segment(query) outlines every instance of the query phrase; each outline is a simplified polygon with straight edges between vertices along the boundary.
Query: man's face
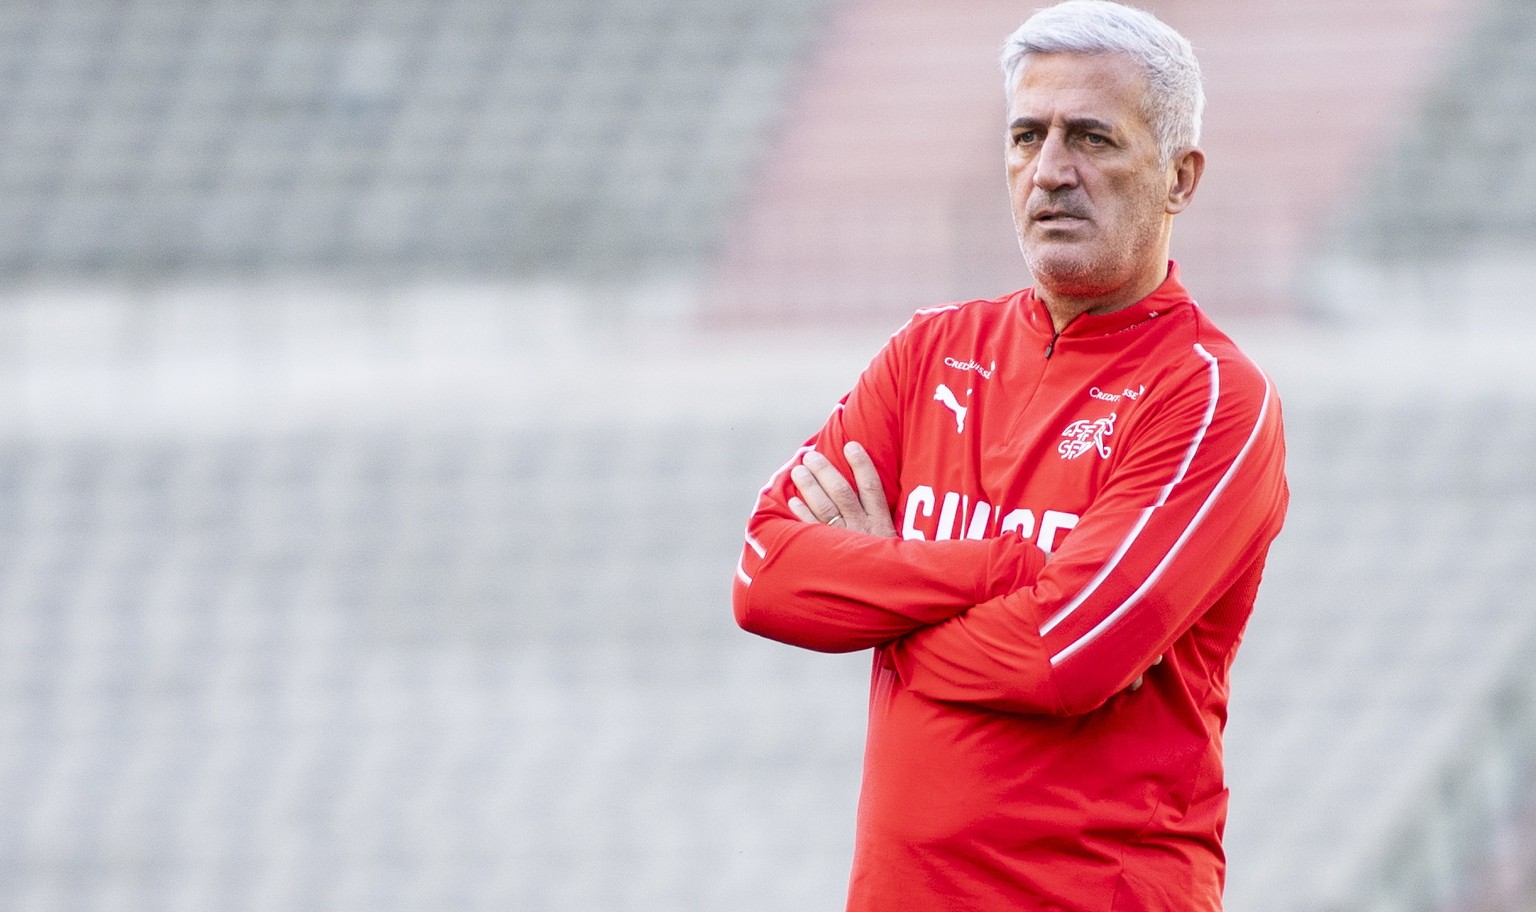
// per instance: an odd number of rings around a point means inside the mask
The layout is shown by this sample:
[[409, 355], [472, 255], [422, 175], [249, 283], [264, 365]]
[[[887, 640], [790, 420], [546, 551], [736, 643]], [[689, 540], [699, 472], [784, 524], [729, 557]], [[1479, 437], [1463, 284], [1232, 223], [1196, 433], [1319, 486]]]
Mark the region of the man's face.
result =
[[1166, 265], [1171, 169], [1159, 165], [1157, 142], [1140, 109], [1146, 80], [1137, 62], [1123, 54], [1039, 54], [1028, 57], [1017, 72], [1009, 97], [1006, 165], [1014, 221], [1027, 266], [1043, 291], [1075, 298], [1101, 298], [1160, 277]]

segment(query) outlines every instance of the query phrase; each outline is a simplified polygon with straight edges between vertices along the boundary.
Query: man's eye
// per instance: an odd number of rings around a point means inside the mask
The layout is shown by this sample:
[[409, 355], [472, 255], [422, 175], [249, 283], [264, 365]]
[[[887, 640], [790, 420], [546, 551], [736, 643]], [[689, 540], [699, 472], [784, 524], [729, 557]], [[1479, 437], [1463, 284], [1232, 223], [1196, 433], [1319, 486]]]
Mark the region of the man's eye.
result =
[[1014, 140], [1015, 144], [1025, 144], [1034, 142], [1037, 135], [1036, 131], [1021, 131], [1014, 134]]
[[1099, 134], [1089, 133], [1085, 135], [1085, 140], [1089, 145], [1096, 146], [1101, 146], [1108, 145], [1108, 139], [1104, 136]]

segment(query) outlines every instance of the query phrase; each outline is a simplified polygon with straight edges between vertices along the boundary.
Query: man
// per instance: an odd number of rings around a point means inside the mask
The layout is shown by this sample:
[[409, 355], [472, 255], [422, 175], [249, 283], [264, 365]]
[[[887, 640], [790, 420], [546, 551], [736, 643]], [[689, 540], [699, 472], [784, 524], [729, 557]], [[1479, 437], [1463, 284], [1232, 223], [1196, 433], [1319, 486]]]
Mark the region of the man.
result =
[[733, 586], [736, 618], [747, 631], [822, 652], [874, 649], [866, 756], [848, 908], [852, 910], [1219, 910], [1226, 806], [1221, 750], [1230, 665], [1287, 504], [1280, 408], [1269, 381], [1192, 302], [1168, 253], [1173, 218], [1191, 203], [1205, 165], [1197, 140], [1203, 93], [1189, 42], [1149, 14], [1102, 0], [1074, 0], [1037, 12], [1006, 43], [1003, 60], [1008, 95], [1006, 169], [1018, 239], [1036, 286], [1010, 295], [921, 311], [890, 339], [822, 429], [762, 490]]

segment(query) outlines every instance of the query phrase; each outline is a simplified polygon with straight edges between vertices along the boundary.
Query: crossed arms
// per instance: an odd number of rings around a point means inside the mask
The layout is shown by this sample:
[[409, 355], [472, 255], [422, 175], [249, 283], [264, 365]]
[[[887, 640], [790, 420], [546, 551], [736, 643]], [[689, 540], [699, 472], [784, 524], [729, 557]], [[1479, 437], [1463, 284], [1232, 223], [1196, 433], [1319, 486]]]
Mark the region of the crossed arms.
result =
[[894, 538], [887, 503], [895, 497], [893, 466], [899, 463], [899, 434], [881, 389], [862, 381], [821, 432], [771, 479], [751, 520], [733, 592], [737, 621], [748, 631], [801, 647], [832, 652], [878, 647], [909, 689], [932, 699], [966, 702], [1012, 712], [1073, 714], [1091, 711], [1133, 683], [1220, 602], [1232, 644], [1247, 615], [1269, 543], [1279, 529], [1287, 499], [1278, 408], [1266, 379], [1245, 386], [1231, 382], [1218, 401], [1214, 358], [1210, 391], [1196, 385], [1165, 409], [1158, 434], [1127, 454], [1061, 547], [1049, 556], [1014, 534], [981, 541], [905, 541]]

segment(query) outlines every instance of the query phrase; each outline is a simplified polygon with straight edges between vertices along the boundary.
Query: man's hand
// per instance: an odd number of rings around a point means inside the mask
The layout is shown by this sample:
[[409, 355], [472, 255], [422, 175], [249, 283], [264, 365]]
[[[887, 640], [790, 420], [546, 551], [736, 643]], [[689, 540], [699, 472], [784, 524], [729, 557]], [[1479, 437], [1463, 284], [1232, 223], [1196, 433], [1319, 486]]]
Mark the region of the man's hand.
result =
[[791, 477], [800, 495], [789, 499], [789, 508], [801, 521], [828, 524], [880, 537], [895, 537], [896, 533], [878, 472], [864, 448], [856, 442], [849, 442], [844, 448], [844, 454], [853, 473], [853, 484], [849, 483], [825, 457], [814, 451], [807, 453], [802, 462], [791, 470]]
[[[1129, 685], [1128, 690], [1133, 692], [1138, 690], [1142, 687], [1146, 672], [1139, 676]], [[1154, 667], [1162, 663], [1164, 656], [1158, 656], [1151, 665]]]
[[[876, 536], [895, 537], [896, 533], [878, 473], [866, 451], [856, 442], [849, 442], [844, 448], [844, 454], [853, 473], [854, 483], [850, 484], [830, 462], [818, 452], [809, 451], [800, 464], [791, 468], [791, 477], [800, 495], [789, 499], [788, 506], [797, 518], [805, 522], [833, 525]], [[1142, 687], [1149, 668], [1131, 682], [1127, 690], [1133, 693]], [[1163, 662], [1164, 656], [1158, 656], [1152, 663], [1152, 668]]]

